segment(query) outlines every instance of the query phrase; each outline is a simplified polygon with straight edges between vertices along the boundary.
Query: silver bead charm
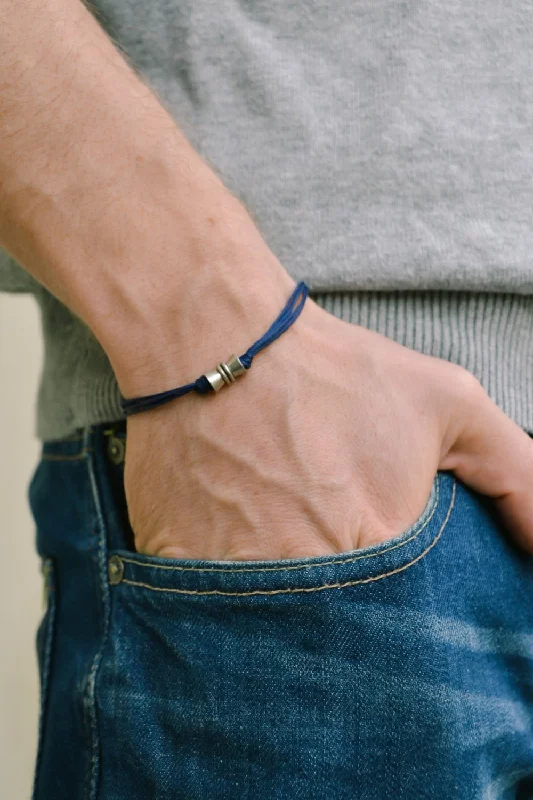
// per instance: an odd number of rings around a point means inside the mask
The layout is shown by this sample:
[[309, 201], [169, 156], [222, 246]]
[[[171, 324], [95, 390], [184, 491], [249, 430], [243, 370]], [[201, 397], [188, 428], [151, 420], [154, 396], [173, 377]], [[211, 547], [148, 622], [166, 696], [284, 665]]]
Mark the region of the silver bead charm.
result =
[[224, 381], [216, 369], [205, 373], [205, 376], [211, 385], [214, 391], [217, 392], [225, 385]]
[[204, 374], [211, 385], [214, 391], [218, 392], [224, 385], [228, 385], [235, 381], [236, 378], [244, 374], [246, 370], [239, 358], [233, 353], [226, 363], [222, 362], [217, 365], [215, 369]]

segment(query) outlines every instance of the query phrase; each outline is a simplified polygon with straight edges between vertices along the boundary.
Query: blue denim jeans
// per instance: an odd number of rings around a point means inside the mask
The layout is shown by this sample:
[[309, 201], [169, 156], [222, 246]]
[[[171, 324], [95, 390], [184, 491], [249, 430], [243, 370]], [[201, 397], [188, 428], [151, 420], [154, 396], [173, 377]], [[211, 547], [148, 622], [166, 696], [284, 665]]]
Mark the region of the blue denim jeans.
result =
[[135, 553], [123, 490], [124, 425], [110, 431], [106, 425], [92, 427], [69, 439], [44, 443], [42, 457], [32, 477], [29, 493], [49, 599], [37, 636], [42, 702], [34, 797], [38, 800], [379, 800], [511, 800], [533, 798], [533, 559], [514, 547], [488, 502], [444, 471], [437, 474], [424, 512], [406, 532], [380, 545], [322, 557], [256, 562], [224, 562], [160, 559]]

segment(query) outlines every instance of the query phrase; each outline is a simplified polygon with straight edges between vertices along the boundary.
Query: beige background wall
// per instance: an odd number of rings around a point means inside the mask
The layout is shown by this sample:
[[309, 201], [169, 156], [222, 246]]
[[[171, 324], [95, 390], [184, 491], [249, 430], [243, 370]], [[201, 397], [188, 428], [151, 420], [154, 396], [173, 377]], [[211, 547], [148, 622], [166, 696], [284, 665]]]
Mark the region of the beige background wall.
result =
[[38, 457], [39, 445], [33, 434], [36, 387], [40, 372], [42, 352], [37, 306], [31, 297], [0, 294], [0, 535], [2, 556], [0, 563], [0, 795], [7, 800], [26, 800], [30, 797], [37, 737], [38, 707], [38, 682], [34, 640], [36, 628], [42, 611], [42, 586], [38, 560], [34, 550], [34, 529], [27, 502], [26, 489]]

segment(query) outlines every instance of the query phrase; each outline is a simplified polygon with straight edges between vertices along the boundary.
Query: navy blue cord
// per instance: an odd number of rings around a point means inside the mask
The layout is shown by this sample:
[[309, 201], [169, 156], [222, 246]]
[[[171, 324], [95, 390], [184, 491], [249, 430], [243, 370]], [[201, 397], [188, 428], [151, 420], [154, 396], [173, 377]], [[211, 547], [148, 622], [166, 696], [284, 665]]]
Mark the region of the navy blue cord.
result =
[[[292, 325], [303, 309], [309, 290], [304, 281], [298, 283], [282, 311], [264, 335], [253, 344], [239, 359], [245, 369], [249, 369], [256, 354], [274, 341]], [[202, 375], [196, 381], [177, 388], [150, 395], [130, 399], [122, 398], [120, 402], [123, 412], [128, 416], [155, 408], [165, 403], [182, 396], [192, 391], [202, 394], [206, 394], [214, 390], [206, 376]]]

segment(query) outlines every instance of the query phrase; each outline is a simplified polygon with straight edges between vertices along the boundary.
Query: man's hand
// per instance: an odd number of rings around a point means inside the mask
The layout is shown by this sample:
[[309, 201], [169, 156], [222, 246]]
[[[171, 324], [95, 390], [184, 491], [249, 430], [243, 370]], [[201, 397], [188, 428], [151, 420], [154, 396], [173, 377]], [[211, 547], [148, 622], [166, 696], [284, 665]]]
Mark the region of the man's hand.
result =
[[[215, 396], [188, 395], [161, 408], [129, 418], [125, 486], [130, 518], [139, 552], [163, 557], [244, 560], [296, 558], [342, 552], [381, 542], [404, 531], [424, 510], [437, 469], [451, 470], [470, 487], [493, 498], [511, 535], [528, 551], [533, 553], [533, 441], [493, 403], [472, 374], [445, 361], [416, 353], [378, 334], [336, 319], [308, 299], [299, 319], [283, 336], [259, 354], [248, 374]], [[221, 359], [232, 344], [216, 341]]]

